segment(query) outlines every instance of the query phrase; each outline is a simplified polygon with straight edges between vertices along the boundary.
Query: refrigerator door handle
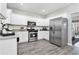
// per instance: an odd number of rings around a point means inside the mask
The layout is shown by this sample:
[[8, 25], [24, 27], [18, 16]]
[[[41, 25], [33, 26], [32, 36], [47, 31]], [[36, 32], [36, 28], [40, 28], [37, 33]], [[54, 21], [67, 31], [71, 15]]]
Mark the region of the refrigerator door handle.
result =
[[52, 27], [50, 27], [50, 31], [52, 31]]
[[55, 33], [55, 24], [53, 27], [53, 33]]

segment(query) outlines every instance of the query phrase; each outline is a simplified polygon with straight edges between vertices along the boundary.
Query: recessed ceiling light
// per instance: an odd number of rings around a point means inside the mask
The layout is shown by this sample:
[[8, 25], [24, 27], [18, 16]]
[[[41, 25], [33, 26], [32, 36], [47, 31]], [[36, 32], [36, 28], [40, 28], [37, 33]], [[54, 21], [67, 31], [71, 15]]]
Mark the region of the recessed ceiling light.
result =
[[42, 10], [42, 12], [46, 12], [46, 10]]
[[23, 3], [20, 3], [20, 5], [23, 5]]

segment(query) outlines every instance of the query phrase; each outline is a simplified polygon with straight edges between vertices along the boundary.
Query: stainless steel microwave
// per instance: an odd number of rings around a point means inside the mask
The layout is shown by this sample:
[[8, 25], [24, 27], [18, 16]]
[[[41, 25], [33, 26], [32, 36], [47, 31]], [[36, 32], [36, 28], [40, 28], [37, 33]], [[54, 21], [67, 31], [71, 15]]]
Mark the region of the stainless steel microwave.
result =
[[28, 21], [27, 24], [29, 26], [36, 26], [36, 22]]

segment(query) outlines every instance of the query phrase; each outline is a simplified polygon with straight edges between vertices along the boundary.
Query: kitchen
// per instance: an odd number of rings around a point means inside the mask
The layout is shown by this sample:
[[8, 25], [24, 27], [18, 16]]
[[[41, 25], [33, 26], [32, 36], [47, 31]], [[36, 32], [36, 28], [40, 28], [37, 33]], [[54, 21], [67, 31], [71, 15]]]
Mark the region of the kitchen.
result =
[[[47, 4], [43, 3], [0, 3], [0, 7], [3, 7], [0, 10], [1, 15], [0, 22], [0, 47], [1, 45], [0, 50], [0, 55], [41, 55], [39, 54], [43, 55], [47, 54], [46, 55], [52, 54], [50, 55], [61, 54], [59, 55], [64, 54], [66, 54], [68, 52], [67, 50], [73, 49], [72, 48], [72, 27], [71, 23], [72, 25], [72, 20], [70, 14], [74, 12], [74, 13], [78, 11], [79, 10], [74, 10], [73, 7], [78, 6], [79, 6], [79, 4], [67, 3], [45, 3]], [[67, 52], [63, 52], [63, 49], [66, 50]], [[65, 10], [65, 13], [64, 11], [60, 11], [62, 10], [60, 9]], [[48, 53], [48, 51], [50, 51], [51, 49], [52, 51]], [[67, 12], [65, 9], [66, 6], [67, 10]], [[58, 51], [58, 53], [54, 52], [57, 51]], [[72, 11], [70, 10], [72, 7]], [[59, 13], [55, 13], [55, 11], [57, 12]], [[59, 51], [61, 50], [62, 52]], [[78, 7], [75, 8], [78, 8], [79, 9]], [[51, 6], [53, 7], [50, 7]], [[57, 10], [59, 11], [56, 11]]]

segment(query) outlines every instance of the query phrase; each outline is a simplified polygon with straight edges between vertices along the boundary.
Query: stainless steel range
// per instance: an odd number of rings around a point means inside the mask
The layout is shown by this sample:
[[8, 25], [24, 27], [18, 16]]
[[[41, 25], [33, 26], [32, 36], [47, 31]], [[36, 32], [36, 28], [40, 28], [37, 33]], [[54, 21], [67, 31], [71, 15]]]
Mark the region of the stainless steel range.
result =
[[38, 30], [32, 30], [32, 29], [28, 31], [28, 42], [33, 42], [38, 40]]

